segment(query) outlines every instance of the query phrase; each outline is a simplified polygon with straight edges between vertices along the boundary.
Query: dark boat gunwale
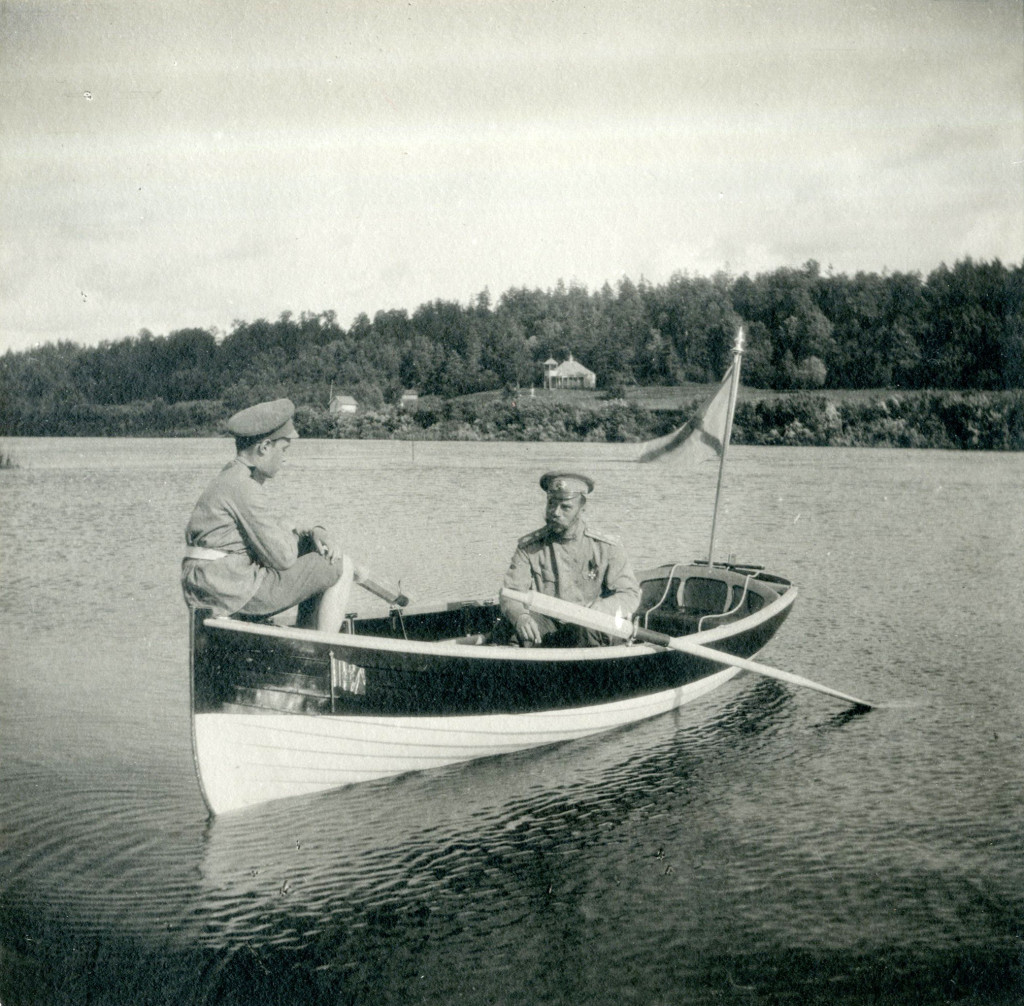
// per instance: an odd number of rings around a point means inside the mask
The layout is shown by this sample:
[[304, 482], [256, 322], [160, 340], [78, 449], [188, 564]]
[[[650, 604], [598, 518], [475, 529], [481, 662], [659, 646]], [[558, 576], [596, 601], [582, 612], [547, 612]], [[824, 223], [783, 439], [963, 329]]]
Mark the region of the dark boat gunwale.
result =
[[[333, 647], [426, 655], [450, 655], [473, 660], [527, 662], [601, 661], [646, 653], [663, 652], [663, 648], [654, 644], [632, 641], [597, 647], [556, 648], [552, 647], [523, 648], [513, 645], [466, 646], [455, 637], [437, 640], [418, 640], [355, 632], [330, 633], [311, 629], [238, 619], [227, 616], [209, 616], [199, 619], [203, 628], [292, 641], [299, 643], [328, 644]], [[797, 598], [797, 588], [788, 580], [765, 572], [757, 567], [716, 564], [709, 575], [728, 572], [737, 577], [750, 576], [751, 581], [769, 587], [776, 596], [758, 610], [709, 628], [680, 634], [707, 646], [743, 634], [737, 631], [742, 624], [744, 631], [774, 617], [778, 611], [791, 606]], [[497, 607], [497, 597], [487, 597], [419, 604], [402, 609], [402, 617], [411, 618], [428, 614]], [[640, 573], [640, 578], [667, 569], [695, 570], [707, 563], [666, 563]], [[724, 617], [724, 613], [709, 617]]]
[[[269, 712], [310, 716], [408, 717], [502, 715], [592, 707], [679, 687], [716, 672], [722, 662], [635, 640], [595, 647], [523, 648], [513, 644], [468, 645], [461, 635], [438, 641], [344, 632], [337, 633], [218, 617], [196, 618], [192, 625], [192, 715], [221, 711], [233, 713]], [[755, 594], [746, 601], [750, 614], [723, 611], [724, 624], [689, 633], [673, 633], [728, 655], [751, 657], [762, 649], [788, 615], [797, 593], [791, 584], [776, 577], [758, 582]], [[720, 568], [708, 573], [705, 565], [674, 563], [641, 573], [641, 584], [656, 584], [658, 594], [667, 584], [683, 598], [685, 584], [694, 579], [705, 585], [710, 576], [722, 586], [720, 608], [742, 587], [742, 599], [748, 598], [752, 573]], [[495, 603], [472, 601], [459, 606], [441, 603], [434, 613], [451, 614], [450, 626], [463, 626], [462, 610], [471, 611], [477, 625], [492, 624], [498, 610]], [[398, 623], [369, 619], [377, 631], [399, 632]], [[436, 626], [428, 606], [417, 629]]]

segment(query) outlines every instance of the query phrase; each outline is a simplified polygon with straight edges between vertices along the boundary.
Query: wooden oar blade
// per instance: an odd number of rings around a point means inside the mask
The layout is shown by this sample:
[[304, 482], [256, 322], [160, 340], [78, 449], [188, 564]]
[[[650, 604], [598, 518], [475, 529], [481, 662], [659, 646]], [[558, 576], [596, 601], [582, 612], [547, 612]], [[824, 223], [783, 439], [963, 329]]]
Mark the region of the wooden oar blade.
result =
[[845, 701], [860, 709], [871, 710], [875, 706], [863, 700], [796, 674], [765, 665], [759, 662], [733, 657], [732, 661], [735, 665], [770, 678], [807, 688]]

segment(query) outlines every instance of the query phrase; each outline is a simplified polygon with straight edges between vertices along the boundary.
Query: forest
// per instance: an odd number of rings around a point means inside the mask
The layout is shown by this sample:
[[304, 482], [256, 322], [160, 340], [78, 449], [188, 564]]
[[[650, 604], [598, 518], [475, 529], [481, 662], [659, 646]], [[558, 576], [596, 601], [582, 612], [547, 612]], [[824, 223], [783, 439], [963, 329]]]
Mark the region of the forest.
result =
[[[598, 376], [595, 400], [620, 400], [629, 388], [718, 381], [726, 368], [738, 325], [746, 329], [742, 384], [750, 388], [812, 392], [845, 389], [909, 392], [1005, 393], [1024, 389], [1024, 266], [966, 259], [929, 273], [835, 274], [812, 262], [753, 276], [675, 274], [663, 285], [623, 278], [596, 291], [561, 282], [550, 290], [511, 288], [494, 300], [486, 289], [466, 305], [438, 299], [415, 308], [358, 315], [346, 329], [331, 310], [236, 322], [228, 333], [191, 327], [156, 336], [147, 330], [88, 348], [64, 341], [0, 356], [0, 435], [162, 435], [214, 433], [232, 411], [262, 399], [289, 396], [302, 408], [309, 433], [359, 437], [354, 420], [324, 426], [330, 394], [352, 394], [363, 411], [392, 415], [404, 389], [449, 402], [474, 393], [503, 390], [507, 398], [541, 383], [545, 359], [564, 360], [570, 353]], [[435, 403], [414, 426], [451, 416]]]

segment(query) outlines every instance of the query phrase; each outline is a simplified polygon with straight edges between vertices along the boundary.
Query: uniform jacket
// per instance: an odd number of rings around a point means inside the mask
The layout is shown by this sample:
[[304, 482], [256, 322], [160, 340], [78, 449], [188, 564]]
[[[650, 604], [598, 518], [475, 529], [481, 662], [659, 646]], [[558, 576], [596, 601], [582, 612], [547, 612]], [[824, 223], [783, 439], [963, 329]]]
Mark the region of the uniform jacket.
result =
[[[533, 589], [550, 596], [584, 605], [609, 614], [620, 612], [625, 617], [630, 617], [639, 605], [641, 592], [625, 550], [613, 539], [589, 527], [580, 519], [566, 536], [558, 536], [545, 526], [521, 538], [504, 579], [503, 586], [522, 591]], [[513, 624], [527, 609], [518, 602], [501, 598], [502, 613]]]
[[187, 603], [194, 607], [212, 608], [216, 614], [232, 614], [240, 610], [257, 592], [269, 569], [285, 570], [296, 562], [299, 552], [299, 533], [282, 525], [269, 507], [265, 488], [255, 479], [249, 466], [237, 457], [225, 466], [203, 493], [195, 506], [186, 530], [186, 544], [229, 552], [226, 557], [213, 560], [183, 560], [182, 585]]

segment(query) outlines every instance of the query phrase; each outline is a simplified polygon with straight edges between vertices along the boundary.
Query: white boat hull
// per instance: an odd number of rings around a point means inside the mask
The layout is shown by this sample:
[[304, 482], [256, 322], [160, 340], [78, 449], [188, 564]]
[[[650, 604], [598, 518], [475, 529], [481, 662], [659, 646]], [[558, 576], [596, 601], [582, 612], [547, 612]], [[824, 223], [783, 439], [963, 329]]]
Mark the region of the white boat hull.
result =
[[504, 714], [449, 716], [302, 716], [270, 712], [205, 712], [194, 715], [194, 752], [203, 793], [210, 810], [217, 815], [278, 799], [310, 794], [344, 786], [580, 738], [663, 714], [706, 694], [736, 676], [738, 668], [728, 667], [698, 680], [652, 694], [587, 707]]

